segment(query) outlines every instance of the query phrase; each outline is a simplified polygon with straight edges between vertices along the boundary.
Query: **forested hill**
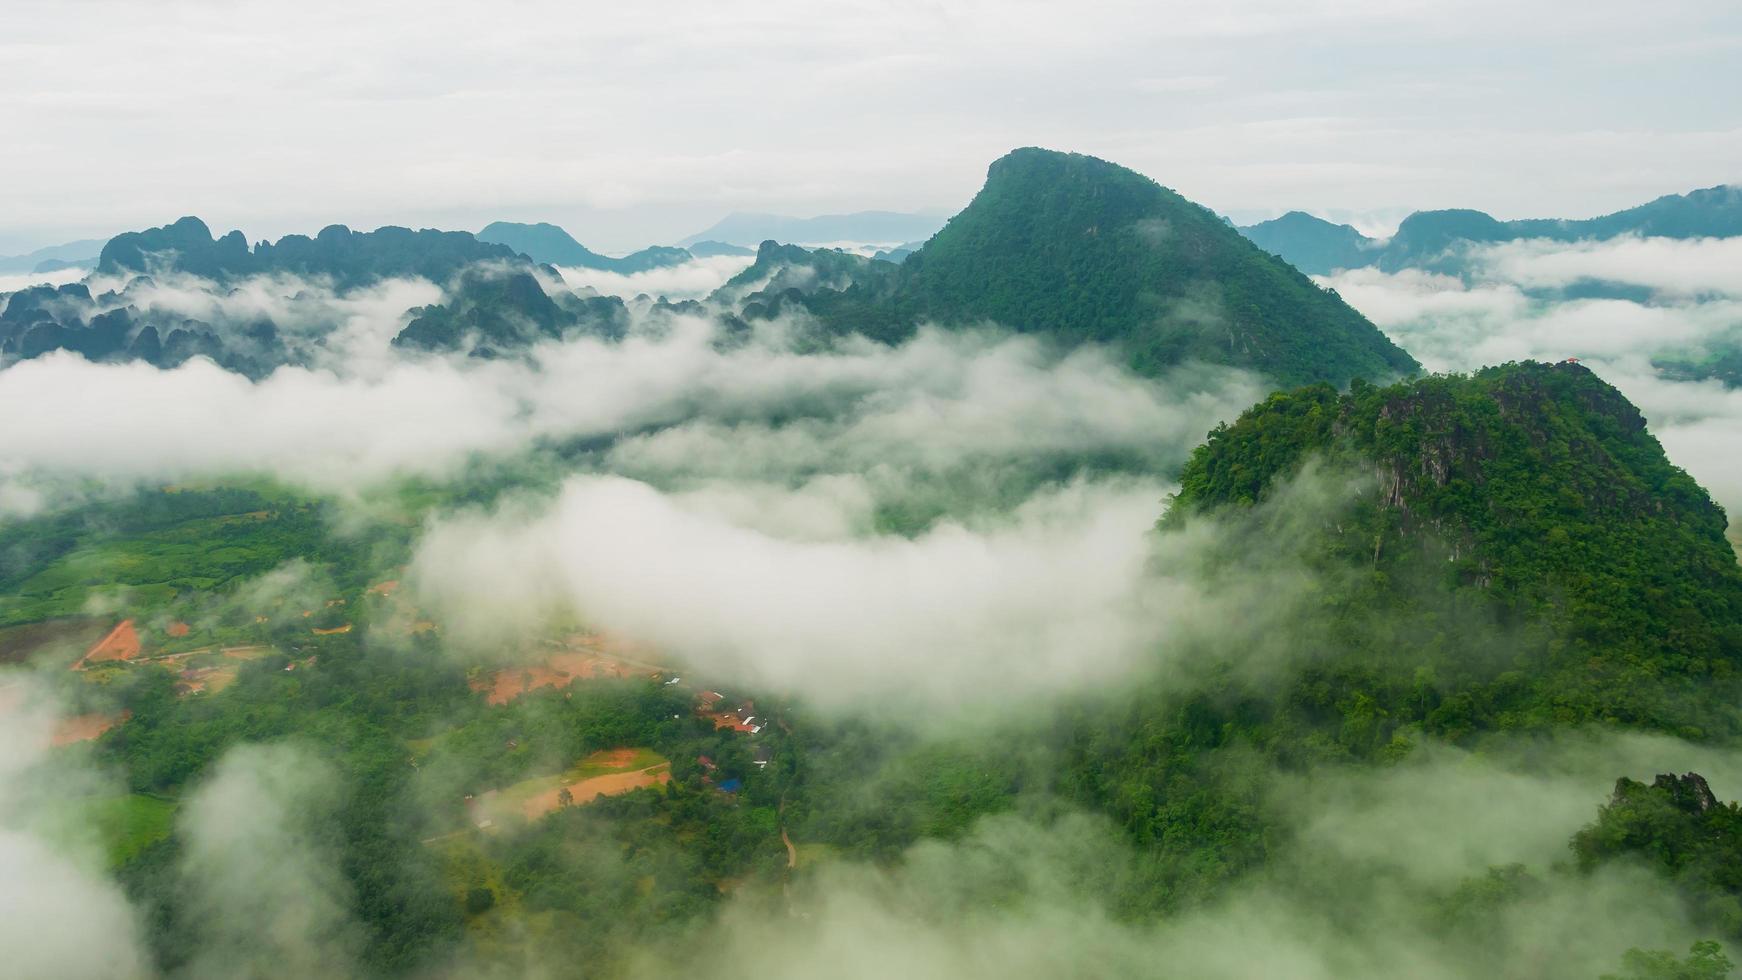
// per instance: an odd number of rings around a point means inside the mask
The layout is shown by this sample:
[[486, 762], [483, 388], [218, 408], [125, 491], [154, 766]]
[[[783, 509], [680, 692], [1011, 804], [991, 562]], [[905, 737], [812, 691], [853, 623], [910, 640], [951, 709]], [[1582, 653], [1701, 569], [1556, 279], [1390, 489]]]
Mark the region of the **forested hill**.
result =
[[[1720, 730], [1735, 733], [1736, 668], [1742, 660], [1742, 572], [1724, 535], [1726, 515], [1684, 471], [1669, 462], [1638, 411], [1617, 391], [1578, 364], [1515, 363], [1464, 376], [1438, 376], [1382, 388], [1358, 383], [1345, 395], [1323, 384], [1276, 394], [1217, 432], [1190, 459], [1165, 526], [1186, 523], [1208, 512], [1239, 522], [1317, 459], [1317, 471], [1369, 480], [1359, 504], [1323, 527], [1321, 558], [1369, 577], [1350, 590], [1342, 616], [1404, 613], [1423, 642], [1389, 651], [1378, 637], [1346, 662], [1394, 687], [1382, 698], [1396, 717], [1416, 716], [1430, 730], [1453, 736], [1479, 729], [1598, 722], [1649, 726], [1696, 738]], [[1477, 642], [1478, 622], [1497, 622], [1497, 640]]]
[[992, 163], [985, 185], [964, 210], [902, 264], [892, 286], [877, 284], [811, 297], [805, 304], [838, 329], [862, 329], [897, 340], [922, 320], [964, 327], [992, 322], [1026, 333], [1046, 334], [1068, 345], [1092, 342], [1117, 346], [1136, 370], [1152, 374], [1184, 361], [1197, 360], [1254, 369], [1285, 385], [1325, 381], [1340, 385], [1357, 376], [1382, 381], [1417, 371], [1417, 363], [1356, 311], [1283, 261], [1258, 249], [1210, 211], [1128, 169], [1088, 156], [1024, 147]]

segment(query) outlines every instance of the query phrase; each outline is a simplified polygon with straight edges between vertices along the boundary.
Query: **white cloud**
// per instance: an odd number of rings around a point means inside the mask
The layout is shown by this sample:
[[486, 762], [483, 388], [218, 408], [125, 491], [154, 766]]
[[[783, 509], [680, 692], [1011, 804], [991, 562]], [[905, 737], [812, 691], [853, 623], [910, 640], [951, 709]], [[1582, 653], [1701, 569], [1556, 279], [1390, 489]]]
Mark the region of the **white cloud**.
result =
[[1604, 241], [1565, 243], [1527, 239], [1484, 249], [1480, 260], [1490, 275], [1527, 287], [1564, 288], [1588, 279], [1642, 285], [1673, 297], [1694, 297], [1713, 294], [1742, 299], [1742, 238], [1685, 240], [1628, 236]]
[[[789, 915], [771, 915], [755, 895], [738, 894], [695, 942], [648, 949], [638, 976], [674, 975], [720, 960], [774, 980], [799, 977], [1046, 978], [1064, 975], [1232, 977], [1279, 976], [1332, 980], [1406, 976], [1446, 980], [1492, 977], [1527, 962], [1531, 975], [1575, 980], [1613, 971], [1629, 946], [1683, 950], [1703, 935], [1675, 889], [1643, 867], [1608, 867], [1587, 875], [1563, 869], [1567, 838], [1591, 820], [1618, 772], [1647, 778], [1660, 767], [1734, 772], [1724, 753], [1643, 735], [1604, 739], [1571, 735], [1524, 745], [1496, 740], [1477, 754], [1431, 744], [1391, 767], [1324, 767], [1305, 774], [1273, 773], [1264, 813], [1278, 829], [1264, 868], [1166, 914], [1130, 914], [1154, 899], [1143, 892], [1181, 856], [1138, 846], [1107, 820], [1082, 814], [1045, 817], [1005, 814], [983, 819], [958, 840], [923, 840], [890, 862], [825, 862], [797, 876], [782, 895]], [[1489, 884], [1489, 918], [1450, 898], [1459, 884], [1515, 861], [1531, 876], [1511, 899]]]
[[363, 935], [350, 917], [351, 891], [335, 854], [333, 814], [341, 800], [337, 774], [293, 745], [243, 745], [227, 751], [188, 799], [178, 819], [184, 899], [199, 943], [190, 953], [189, 975], [196, 978], [292, 976], [339, 978], [358, 974], [355, 963]]
[[77, 268], [69, 268], [46, 273], [28, 273], [0, 274], [0, 294], [13, 292], [37, 285], [59, 285], [77, 281], [83, 277], [88, 270]]
[[704, 298], [754, 262], [754, 256], [716, 256], [694, 260], [679, 265], [630, 274], [623, 274], [594, 269], [571, 267], [558, 268], [564, 279], [572, 287], [589, 287], [601, 293], [629, 298], [642, 294], [657, 298], [663, 296], [673, 300]]
[[834, 351], [802, 353], [782, 343], [778, 324], [753, 343], [722, 351], [710, 320], [681, 316], [615, 344], [588, 339], [539, 347], [529, 361], [394, 357], [382, 344], [384, 314], [421, 286], [391, 284], [357, 299], [305, 301], [354, 322], [356, 358], [343, 369], [284, 367], [256, 383], [198, 359], [168, 371], [142, 363], [92, 364], [65, 352], [25, 361], [0, 371], [0, 416], [33, 420], [0, 432], [0, 500], [29, 501], [32, 476], [50, 475], [148, 480], [262, 471], [328, 491], [353, 490], [401, 473], [447, 474], [476, 452], [513, 454], [542, 438], [591, 438], [695, 421], [696, 426], [625, 444], [624, 462], [657, 471], [673, 450], [733, 454], [739, 448], [702, 445], [722, 431], [744, 424], [746, 448], [767, 454], [784, 435], [767, 429], [766, 419], [791, 416], [816, 439], [854, 447], [850, 466], [890, 465], [938, 468], [1033, 451], [1080, 452], [1111, 450], [1176, 459], [1212, 425], [1252, 402], [1260, 387], [1248, 374], [1220, 369], [1186, 369], [1169, 384], [1136, 378], [1093, 350], [1060, 359], [1029, 338], [927, 331], [897, 348], [851, 339]]
[[50, 743], [58, 712], [41, 685], [17, 671], [0, 671], [0, 948], [5, 949], [6, 971], [19, 976], [83, 978], [135, 978], [149, 975], [139, 920], [119, 887], [104, 875], [93, 829], [80, 820], [77, 799], [111, 787], [72, 758], [51, 754]]
[[1146, 576], [1153, 541], [1144, 532], [1157, 518], [1164, 488], [1148, 481], [1076, 487], [1028, 500], [1009, 520], [977, 528], [945, 523], [913, 539], [885, 536], [801, 540], [734, 523], [714, 510], [621, 478], [575, 478], [543, 512], [461, 517], [438, 523], [426, 536], [413, 571], [423, 596], [462, 622], [474, 614], [479, 634], [500, 627], [508, 613], [567, 603], [601, 624], [739, 677], [804, 692], [836, 704], [889, 693], [971, 703], [1092, 684], [1126, 669], [1155, 641], [1152, 603], [1173, 597]]

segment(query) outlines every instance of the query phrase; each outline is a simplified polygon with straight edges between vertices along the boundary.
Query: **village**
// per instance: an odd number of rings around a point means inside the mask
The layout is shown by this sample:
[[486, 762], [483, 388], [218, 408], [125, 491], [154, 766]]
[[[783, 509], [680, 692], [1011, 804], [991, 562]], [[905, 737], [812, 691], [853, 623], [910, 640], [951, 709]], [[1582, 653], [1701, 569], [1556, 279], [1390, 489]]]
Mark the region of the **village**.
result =
[[[550, 652], [538, 662], [479, 673], [471, 682], [474, 690], [484, 694], [491, 705], [506, 705], [531, 692], [545, 688], [561, 690], [590, 681], [642, 677], [664, 688], [689, 692], [694, 717], [711, 722], [714, 729], [750, 738], [750, 764], [762, 771], [774, 758], [769, 744], [757, 739], [767, 724], [751, 700], [732, 703], [718, 690], [695, 690], [676, 669], [652, 662], [656, 652], [609, 634], [584, 631], [546, 642]], [[558, 774], [539, 777], [465, 798], [467, 809], [476, 830], [495, 831], [511, 816], [533, 821], [562, 807], [584, 805], [598, 799], [671, 782], [672, 763], [649, 750], [622, 747], [596, 752]], [[698, 754], [691, 762], [701, 770], [700, 783], [725, 795], [735, 794], [742, 788], [742, 776], [720, 776], [718, 763], [707, 754]]]

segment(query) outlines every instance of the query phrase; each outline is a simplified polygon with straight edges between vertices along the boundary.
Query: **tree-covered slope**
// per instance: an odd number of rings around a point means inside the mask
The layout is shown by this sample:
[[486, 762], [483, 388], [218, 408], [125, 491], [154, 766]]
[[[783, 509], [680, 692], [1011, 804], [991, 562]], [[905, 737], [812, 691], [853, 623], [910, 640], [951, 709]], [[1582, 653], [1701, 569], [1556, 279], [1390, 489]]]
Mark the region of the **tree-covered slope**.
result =
[[833, 325], [897, 339], [923, 320], [960, 328], [993, 322], [1019, 331], [1049, 336], [1066, 345], [1111, 344], [1140, 372], [1155, 373], [1187, 360], [1248, 367], [1286, 385], [1325, 380], [1340, 385], [1357, 376], [1380, 380], [1414, 372], [1419, 365], [1357, 312], [1286, 263], [1260, 250], [1214, 214], [1132, 171], [1093, 157], [1025, 147], [992, 163], [984, 187], [964, 210], [903, 263], [892, 288], [861, 287], [838, 296], [820, 295], [809, 303]]
[[522, 271], [501, 272], [487, 269], [464, 273], [449, 291], [448, 302], [408, 310], [409, 322], [392, 340], [395, 347], [426, 351], [449, 351], [467, 348], [474, 356], [491, 357], [545, 340], [557, 340], [579, 332], [618, 339], [626, 331], [628, 314], [621, 300], [614, 296], [580, 296], [564, 293], [552, 299], [532, 274]]
[[[1323, 561], [1356, 572], [1337, 614], [1351, 621], [1390, 611], [1406, 610], [1429, 641], [1389, 650], [1369, 631], [1343, 660], [1414, 691], [1386, 708], [1395, 722], [1411, 719], [1450, 737], [1487, 728], [1594, 722], [1648, 726], [1693, 737], [1736, 730], [1737, 665], [1742, 658], [1742, 573], [1725, 535], [1726, 515], [1684, 471], [1669, 462], [1636, 408], [1584, 366], [1523, 363], [1485, 369], [1471, 376], [1438, 376], [1384, 388], [1358, 384], [1345, 396], [1323, 385], [1274, 394], [1232, 425], [1217, 429], [1187, 464], [1168, 524], [1186, 523], [1207, 513], [1237, 515], [1269, 499], [1314, 460], [1326, 470], [1368, 481], [1355, 506], [1321, 534]], [[1447, 637], [1477, 638], [1472, 629], [1486, 616], [1503, 632], [1493, 643], [1446, 642]]]
[[847, 322], [848, 328], [875, 334], [877, 329], [866, 328], [886, 316], [886, 311], [871, 311], [864, 319], [843, 317], [841, 298], [849, 292], [856, 296], [887, 297], [898, 267], [894, 263], [837, 249], [820, 248], [814, 249], [768, 240], [760, 244], [754, 262], [717, 289], [711, 298], [722, 303], [740, 305], [747, 317], [771, 317], [787, 305], [832, 310], [837, 319]]
[[1721, 803], [1705, 779], [1695, 772], [1682, 775], [1658, 774], [1650, 786], [1626, 777], [1618, 780], [1609, 803], [1601, 809], [1597, 820], [1574, 837], [1571, 845], [1580, 867], [1587, 870], [1620, 858], [1638, 859], [1683, 887], [1699, 917], [1731, 938], [1742, 935], [1742, 811], [1735, 802]]

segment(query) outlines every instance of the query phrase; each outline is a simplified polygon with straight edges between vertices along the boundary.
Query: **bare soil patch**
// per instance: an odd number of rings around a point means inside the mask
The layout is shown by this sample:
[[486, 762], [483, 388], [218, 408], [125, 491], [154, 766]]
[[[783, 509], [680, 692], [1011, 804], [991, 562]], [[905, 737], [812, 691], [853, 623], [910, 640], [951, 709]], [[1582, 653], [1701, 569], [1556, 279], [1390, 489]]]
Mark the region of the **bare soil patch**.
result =
[[536, 819], [561, 807], [561, 791], [566, 788], [572, 796], [573, 805], [585, 805], [600, 797], [618, 795], [645, 787], [667, 784], [670, 780], [669, 763], [662, 763], [640, 770], [596, 776], [552, 788], [526, 799], [521, 806], [522, 813], [529, 819]]
[[129, 711], [116, 713], [90, 713], [64, 718], [57, 725], [51, 737], [51, 744], [55, 746], [63, 746], [96, 739], [106, 731], [125, 721], [130, 715]]
[[74, 669], [82, 669], [90, 663], [130, 660], [138, 656], [141, 650], [141, 641], [132, 619], [125, 619], [88, 651], [78, 663], [74, 665]]
[[565, 688], [577, 680], [631, 677], [643, 672], [637, 668], [597, 654], [581, 651], [573, 651], [550, 655], [542, 663], [499, 670], [473, 684], [475, 689], [488, 692], [487, 702], [493, 705], [505, 704], [524, 693], [544, 687]]

